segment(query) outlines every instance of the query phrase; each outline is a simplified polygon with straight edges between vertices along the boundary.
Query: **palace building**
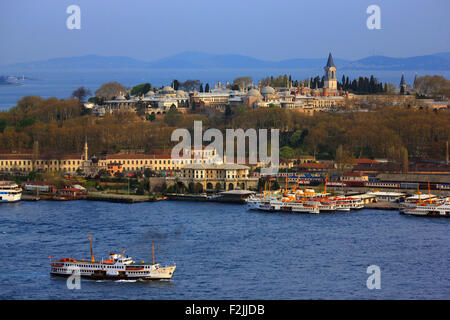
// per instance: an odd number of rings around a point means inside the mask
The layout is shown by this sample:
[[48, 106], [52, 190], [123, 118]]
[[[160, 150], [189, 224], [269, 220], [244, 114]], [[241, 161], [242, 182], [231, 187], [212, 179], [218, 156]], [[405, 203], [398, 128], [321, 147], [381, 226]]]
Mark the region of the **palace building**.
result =
[[192, 164], [186, 165], [181, 169], [181, 173], [175, 177], [171, 177], [165, 180], [171, 185], [177, 183], [183, 183], [186, 187], [191, 183], [198, 183], [202, 185], [203, 190], [215, 190], [213, 189], [227, 190], [255, 188], [258, 182], [258, 178], [250, 177], [249, 172], [250, 168], [248, 166], [231, 163], [213, 163], [211, 164]]
[[64, 154], [60, 155], [53, 153], [47, 153], [41, 154], [38, 150], [23, 152], [8, 152], [0, 153], [0, 172], [9, 173], [40, 171], [46, 172], [50, 171], [71, 174], [81, 171], [87, 174], [97, 174], [101, 169], [113, 173], [118, 171], [123, 172], [130, 172], [143, 171], [148, 168], [155, 172], [180, 171], [185, 165], [196, 164], [211, 164], [218, 161], [216, 151], [213, 149], [204, 148], [201, 150], [183, 150], [183, 154], [187, 154], [185, 158], [173, 159], [170, 153], [121, 153], [89, 158], [87, 141], [85, 142], [84, 149], [82, 154]]

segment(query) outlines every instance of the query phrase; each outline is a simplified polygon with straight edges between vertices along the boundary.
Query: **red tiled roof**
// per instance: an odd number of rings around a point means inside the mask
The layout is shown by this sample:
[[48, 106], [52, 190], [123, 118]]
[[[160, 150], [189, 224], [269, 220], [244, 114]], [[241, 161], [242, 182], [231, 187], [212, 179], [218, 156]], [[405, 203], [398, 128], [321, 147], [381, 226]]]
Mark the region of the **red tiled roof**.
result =
[[333, 168], [333, 165], [328, 163], [305, 163], [297, 165], [297, 167], [301, 168], [314, 169], [329, 169]]
[[375, 160], [369, 159], [353, 159], [353, 162], [356, 164], [378, 164], [379, 162]]
[[[82, 157], [81, 154], [65, 154], [49, 153], [45, 153], [43, 154], [39, 154], [37, 158], [40, 160], [62, 160], [66, 159], [73, 160], [81, 160]], [[33, 158], [33, 154], [31, 153], [2, 153], [4, 154], [0, 154], [0, 159], [3, 160], [32, 160]]]
[[358, 177], [362, 175], [361, 172], [347, 172], [342, 175], [346, 176], [353, 177]]

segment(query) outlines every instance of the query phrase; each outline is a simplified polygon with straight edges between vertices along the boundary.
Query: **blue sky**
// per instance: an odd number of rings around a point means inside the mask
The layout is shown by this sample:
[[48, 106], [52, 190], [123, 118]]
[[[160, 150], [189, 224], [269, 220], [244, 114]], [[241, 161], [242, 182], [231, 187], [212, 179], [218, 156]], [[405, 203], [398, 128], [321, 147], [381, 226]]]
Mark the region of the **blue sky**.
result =
[[[0, 5], [0, 65], [59, 57], [93, 54], [112, 56], [126, 56], [149, 61], [186, 51], [198, 51], [210, 53], [233, 53], [247, 55], [262, 59], [277, 60], [292, 58], [314, 58], [326, 56], [330, 50], [336, 58], [356, 59], [372, 55], [384, 55], [396, 57], [403, 57], [450, 51], [450, 21], [447, 16], [450, 11], [450, 0], [384, 0], [346, 0], [342, 1], [328, 0], [190, 0], [146, 1], [126, 0], [1, 0]], [[73, 3], [81, 8], [81, 30], [66, 29], [66, 8]], [[381, 30], [367, 30], [367, 7], [374, 4], [381, 8]]]

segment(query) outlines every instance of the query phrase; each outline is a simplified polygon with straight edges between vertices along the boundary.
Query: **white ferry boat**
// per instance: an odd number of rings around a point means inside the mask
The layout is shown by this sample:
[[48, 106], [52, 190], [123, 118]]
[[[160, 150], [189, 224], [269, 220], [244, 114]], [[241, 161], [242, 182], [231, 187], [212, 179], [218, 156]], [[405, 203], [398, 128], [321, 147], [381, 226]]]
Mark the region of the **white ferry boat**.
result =
[[272, 211], [288, 212], [297, 213], [320, 213], [319, 205], [315, 203], [307, 203], [304, 201], [299, 201], [295, 200], [295, 196], [292, 195], [281, 197], [281, 199], [275, 196], [271, 195], [258, 198], [257, 196], [253, 196], [247, 199], [247, 207], [249, 210]]
[[51, 268], [50, 275], [56, 276], [68, 277], [75, 273], [81, 277], [96, 280], [167, 280], [171, 279], [177, 266], [162, 266], [154, 262], [154, 248], [152, 244], [153, 254], [153, 263], [137, 262], [130, 257], [124, 256], [123, 252], [120, 254], [110, 254], [108, 260], [96, 261], [93, 254], [91, 238], [89, 233], [89, 237], [91, 248], [91, 259], [86, 261], [84, 259], [78, 260], [70, 258], [56, 259], [51, 259]]
[[436, 202], [434, 203], [422, 203], [415, 206], [405, 206], [400, 209], [401, 214], [417, 216], [436, 217], [445, 217], [450, 218], [450, 202]]
[[22, 192], [22, 190], [16, 183], [7, 181], [0, 181], [0, 203], [4, 203], [17, 202], [21, 200]]

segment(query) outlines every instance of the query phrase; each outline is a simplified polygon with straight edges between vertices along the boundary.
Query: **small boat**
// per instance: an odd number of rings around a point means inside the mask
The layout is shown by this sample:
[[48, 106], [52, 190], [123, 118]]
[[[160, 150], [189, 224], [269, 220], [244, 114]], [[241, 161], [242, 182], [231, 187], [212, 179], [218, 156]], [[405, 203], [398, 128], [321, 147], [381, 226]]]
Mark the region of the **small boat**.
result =
[[22, 190], [16, 183], [7, 181], [0, 181], [0, 203], [8, 203], [17, 202], [21, 201], [22, 191]]
[[92, 247], [92, 240], [89, 232], [89, 239], [91, 251], [91, 260], [82, 259], [78, 260], [72, 258], [54, 259], [50, 256], [51, 261], [50, 265], [51, 267], [50, 274], [53, 276], [69, 277], [77, 270], [80, 277], [95, 280], [167, 280], [171, 279], [177, 266], [162, 266], [154, 262], [154, 246], [152, 243], [153, 263], [138, 262], [134, 261], [131, 257], [125, 256], [122, 251], [120, 254], [116, 253], [110, 254], [108, 260], [103, 260], [99, 261], [95, 260]]

